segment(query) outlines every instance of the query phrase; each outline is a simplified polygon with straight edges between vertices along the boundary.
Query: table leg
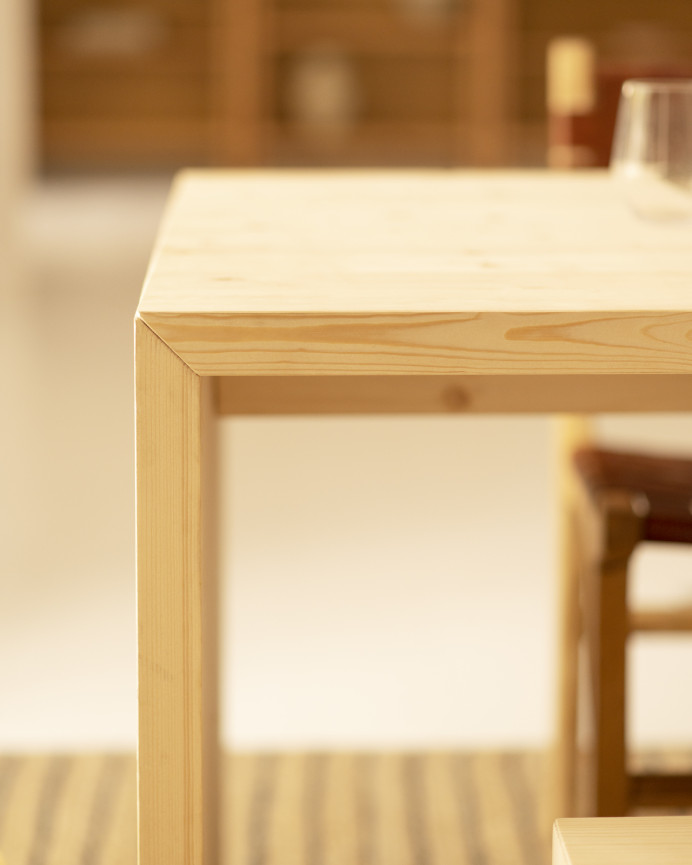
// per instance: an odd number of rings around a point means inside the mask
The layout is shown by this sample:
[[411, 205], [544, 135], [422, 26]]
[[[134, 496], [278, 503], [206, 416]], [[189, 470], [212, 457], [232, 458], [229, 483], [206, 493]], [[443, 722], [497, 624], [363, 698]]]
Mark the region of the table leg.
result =
[[551, 825], [556, 818], [577, 816], [578, 808], [577, 796], [578, 782], [578, 735], [577, 712], [579, 677], [579, 649], [581, 633], [580, 585], [588, 541], [587, 527], [589, 504], [573, 468], [573, 457], [575, 449], [588, 443], [591, 437], [590, 422], [582, 416], [566, 415], [558, 418], [555, 431], [558, 494], [557, 498], [559, 543], [559, 576], [557, 695], [557, 735], [554, 756], [554, 785], [550, 799], [547, 825]]
[[204, 524], [212, 525], [203, 503], [203, 457], [210, 459], [208, 434], [213, 426], [207, 412], [211, 380], [198, 377], [138, 318], [136, 324], [137, 545], [137, 581], [139, 684], [138, 803], [140, 865], [214, 865], [217, 860], [218, 761], [217, 630], [216, 574], [202, 561]]

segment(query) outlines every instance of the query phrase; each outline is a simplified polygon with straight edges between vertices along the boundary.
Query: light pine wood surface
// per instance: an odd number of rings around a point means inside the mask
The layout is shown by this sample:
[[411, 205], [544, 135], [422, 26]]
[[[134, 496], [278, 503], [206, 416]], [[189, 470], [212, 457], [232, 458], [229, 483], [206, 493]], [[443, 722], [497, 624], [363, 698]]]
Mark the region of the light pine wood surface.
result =
[[688, 865], [692, 860], [692, 816], [668, 817], [597, 818], [557, 820], [553, 835], [553, 865]]
[[586, 375], [552, 376], [507, 375], [353, 376], [224, 376], [216, 379], [218, 411], [225, 415], [358, 414], [395, 414], [554, 413], [569, 410], [577, 412], [633, 412], [644, 406], [650, 411], [672, 412], [692, 410], [692, 387], [686, 375], [602, 375], [595, 379]]
[[691, 373], [690, 347], [692, 255], [687, 233], [680, 225], [666, 229], [637, 220], [628, 212], [607, 175], [536, 172], [229, 172], [207, 171], [182, 174], [176, 185], [139, 307], [139, 315], [193, 370], [202, 375], [253, 374], [480, 374]]
[[215, 861], [217, 803], [215, 794], [218, 733], [216, 660], [215, 629], [206, 626], [215, 613], [213, 575], [202, 571], [202, 450], [204, 391], [201, 380], [140, 320], [136, 320], [137, 533], [137, 577], [139, 720], [138, 758], [140, 863], [211, 863]]

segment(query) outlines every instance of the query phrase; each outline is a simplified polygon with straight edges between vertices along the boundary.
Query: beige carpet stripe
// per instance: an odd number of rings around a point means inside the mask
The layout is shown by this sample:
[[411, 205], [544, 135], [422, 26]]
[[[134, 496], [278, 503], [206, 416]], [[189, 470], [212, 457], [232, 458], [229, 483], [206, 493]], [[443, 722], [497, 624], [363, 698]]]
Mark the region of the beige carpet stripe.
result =
[[513, 821], [509, 816], [511, 812], [511, 803], [504, 776], [500, 755], [483, 755], [482, 761], [479, 757], [473, 756], [473, 769], [474, 785], [478, 801], [481, 832], [481, 844], [488, 862], [498, 865], [516, 865], [522, 861], [522, 850]]
[[128, 759], [126, 755], [111, 755], [98, 759], [98, 769], [91, 800], [88, 804], [88, 819], [79, 857], [75, 861], [77, 865], [100, 865], [116, 812], [116, 805], [122, 788], [127, 781]]
[[539, 791], [533, 787], [524, 755], [518, 754], [504, 754], [499, 758], [505, 787], [510, 803], [508, 818], [511, 822], [522, 853], [521, 862], [525, 865], [541, 865], [544, 859], [545, 845], [540, 834], [536, 804]]
[[255, 827], [252, 822], [256, 820], [254, 810], [257, 806], [255, 799], [255, 785], [256, 769], [261, 758], [248, 754], [237, 754], [232, 757], [227, 754], [224, 759], [224, 776], [226, 783], [223, 793], [222, 849], [229, 852], [226, 858], [233, 862], [261, 865], [264, 856], [261, 847], [258, 851], [255, 834], [264, 832], [262, 826]]
[[374, 829], [373, 858], [374, 865], [415, 865], [407, 827], [408, 814], [401, 754], [380, 754], [374, 756], [372, 778], [373, 800], [373, 825]]
[[327, 787], [328, 758], [323, 754], [316, 753], [305, 756], [305, 773], [303, 807], [303, 825], [305, 852], [304, 861], [305, 865], [323, 865], [324, 851], [324, 837], [325, 799]]
[[407, 828], [412, 858], [414, 865], [425, 865], [432, 862], [428, 834], [428, 829], [426, 817], [425, 756], [420, 754], [409, 754], [402, 757], [402, 765], [404, 778]]
[[324, 764], [324, 785], [322, 789], [323, 801], [321, 811], [321, 835], [319, 848], [321, 860], [316, 865], [359, 865], [362, 852], [366, 845], [361, 837], [361, 832], [364, 827], [360, 825], [359, 789], [362, 760], [358, 755], [336, 753], [323, 756]]
[[464, 838], [464, 827], [457, 798], [458, 784], [456, 777], [454, 756], [446, 753], [431, 753], [426, 757], [424, 782], [425, 788], [425, 817], [428, 828], [428, 841], [431, 861], [436, 865], [473, 865], [469, 848]]
[[89, 824], [88, 816], [91, 812], [103, 756], [88, 755], [70, 760], [64, 758], [53, 768], [54, 778], [43, 788], [46, 798], [44, 820], [46, 836], [43, 849], [32, 861], [32, 865], [62, 865], [67, 862], [79, 865]]
[[[548, 787], [545, 756], [537, 753], [498, 754], [494, 753], [331, 753], [327, 754], [241, 754], [224, 758], [224, 865], [546, 865], [550, 861], [549, 808], [540, 806]], [[91, 756], [15, 756], [0, 758], [0, 849], [9, 865], [136, 865], [136, 768], [134, 755], [99, 755]], [[644, 754], [643, 761], [653, 769], [687, 768], [689, 751]]]
[[271, 830], [274, 810], [276, 802], [277, 778], [279, 759], [276, 755], [265, 755], [258, 758], [256, 767], [250, 827], [250, 854], [249, 865], [267, 865], [270, 859]]
[[[339, 754], [236, 755], [225, 760], [226, 779], [224, 833], [227, 865], [505, 865], [542, 865], [547, 847], [542, 841], [535, 804], [541, 758], [509, 755], [435, 754]], [[136, 858], [135, 762], [131, 754], [66, 758], [7, 758], [0, 762], [0, 845], [10, 865], [134, 865]]]
[[96, 840], [97, 849], [93, 853], [93, 865], [136, 865], [137, 859], [136, 784], [136, 760], [134, 755], [117, 756], [118, 765], [114, 772], [116, 789], [113, 794], [112, 807], [109, 820], [100, 841]]
[[27, 859], [27, 865], [48, 865], [47, 861], [54, 844], [56, 821], [63, 793], [73, 766], [73, 760], [65, 756], [58, 756], [49, 761], [46, 771], [43, 784], [40, 790], [33, 831], [32, 841]]
[[52, 763], [52, 757], [42, 755], [27, 758], [22, 761], [2, 823], [3, 830], [0, 839], [0, 848], [8, 865], [27, 865], [30, 854], [35, 844], [37, 816], [48, 771]]
[[543, 753], [536, 751], [523, 752], [523, 763], [530, 787], [530, 800], [533, 804], [534, 822], [538, 837], [538, 842], [544, 861], [548, 863], [552, 861], [552, 831], [556, 813], [556, 806], [553, 793], [555, 789], [555, 767], [552, 761], [546, 759]]
[[0, 759], [0, 844], [2, 839], [5, 818], [7, 813], [15, 782], [21, 769], [23, 760], [18, 756], [8, 756]]
[[[548, 865], [550, 847], [548, 809], [539, 807], [548, 788], [545, 756], [537, 753], [349, 753], [293, 754], [241, 754], [224, 758], [224, 865]], [[134, 755], [98, 755], [90, 756], [13, 756], [0, 758], [0, 849], [8, 865], [136, 865], [136, 768]], [[647, 754], [644, 759], [651, 768], [669, 769], [689, 764], [689, 751], [667, 755]]]
[[456, 802], [459, 818], [461, 834], [467, 855], [467, 860], [473, 865], [491, 865], [486, 848], [483, 843], [481, 828], [481, 807], [475, 782], [474, 756], [470, 754], [459, 754], [454, 757], [451, 765], [455, 784]]
[[278, 756], [272, 805], [268, 829], [266, 865], [303, 865], [306, 861], [306, 846], [304, 808], [304, 803], [306, 792], [306, 761], [304, 755], [291, 753]]
[[376, 861], [376, 813], [374, 801], [374, 776], [375, 758], [372, 753], [357, 755], [355, 769], [356, 824], [358, 837], [357, 844], [357, 865], [373, 865]]

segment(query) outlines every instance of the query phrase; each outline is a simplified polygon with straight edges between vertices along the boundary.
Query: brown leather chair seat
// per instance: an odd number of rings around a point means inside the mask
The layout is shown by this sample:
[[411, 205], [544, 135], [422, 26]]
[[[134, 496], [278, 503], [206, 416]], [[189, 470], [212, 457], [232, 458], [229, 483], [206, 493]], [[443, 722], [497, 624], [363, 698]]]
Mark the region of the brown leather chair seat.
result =
[[588, 493], [576, 543], [581, 547], [580, 589], [581, 601], [581, 629], [588, 651], [593, 718], [592, 769], [587, 811], [595, 816], [623, 816], [644, 807], [680, 808], [692, 806], [692, 773], [632, 771], [627, 746], [627, 641], [634, 632], [692, 632], [692, 608], [632, 610], [627, 600], [632, 556], [642, 542], [692, 544], [692, 459], [607, 449], [588, 445], [574, 449], [571, 462], [582, 488]]
[[642, 540], [673, 543], [692, 544], [692, 459], [610, 450], [593, 447], [577, 449], [574, 455], [576, 469], [593, 496], [605, 491], [621, 490], [631, 494], [635, 512], [641, 518]]

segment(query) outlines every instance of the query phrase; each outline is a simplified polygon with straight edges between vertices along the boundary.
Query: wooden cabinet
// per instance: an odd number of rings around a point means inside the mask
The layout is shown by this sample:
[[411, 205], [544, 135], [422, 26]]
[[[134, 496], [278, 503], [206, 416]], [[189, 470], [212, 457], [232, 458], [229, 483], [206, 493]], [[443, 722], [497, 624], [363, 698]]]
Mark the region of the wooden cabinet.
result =
[[[103, 5], [85, 0], [43, 0], [41, 19], [42, 140], [45, 164], [57, 167], [167, 167], [182, 164], [384, 165], [391, 164], [500, 164], [511, 160], [515, 28], [510, 0], [448, 0], [444, 8], [430, 9], [445, 0], [170, 0], [111, 0]], [[301, 110], [301, 89], [309, 88], [310, 61], [331, 56], [332, 90], [334, 70], [352, 95], [347, 119], [329, 131]]]
[[117, 5], [71, 0], [44, 0], [41, 9], [41, 74], [40, 78], [43, 160], [48, 166], [71, 167], [149, 167], [207, 160], [208, 76], [206, 69], [208, 22], [205, 6], [192, 0], [147, 0], [146, 4], [122, 0]]

